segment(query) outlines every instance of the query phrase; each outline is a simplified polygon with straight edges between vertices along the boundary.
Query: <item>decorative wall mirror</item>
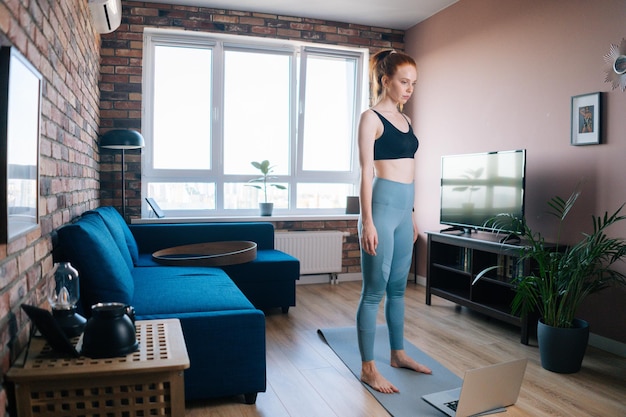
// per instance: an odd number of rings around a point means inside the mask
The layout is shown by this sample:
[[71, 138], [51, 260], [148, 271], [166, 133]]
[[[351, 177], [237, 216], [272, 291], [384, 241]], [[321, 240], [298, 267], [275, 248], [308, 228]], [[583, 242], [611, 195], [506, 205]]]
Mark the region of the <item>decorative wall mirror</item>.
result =
[[42, 85], [42, 76], [15, 47], [1, 47], [0, 52], [0, 165], [3, 172], [0, 182], [0, 242], [7, 242], [38, 226], [39, 180], [38, 164], [39, 160], [39, 143]]
[[604, 59], [608, 66], [606, 70], [606, 75], [605, 82], [609, 82], [612, 83], [612, 89], [620, 88], [622, 92], [626, 90], [626, 39], [622, 39], [620, 45], [615, 44], [611, 44], [609, 53], [605, 55]]

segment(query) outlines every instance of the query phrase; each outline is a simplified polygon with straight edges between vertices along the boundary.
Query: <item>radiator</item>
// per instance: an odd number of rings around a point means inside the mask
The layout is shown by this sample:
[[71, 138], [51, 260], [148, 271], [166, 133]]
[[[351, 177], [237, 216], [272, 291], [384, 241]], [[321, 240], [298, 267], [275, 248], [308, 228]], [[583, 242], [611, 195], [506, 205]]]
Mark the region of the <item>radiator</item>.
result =
[[276, 249], [289, 254], [300, 260], [300, 275], [321, 274], [330, 274], [332, 279], [336, 279], [336, 273], [342, 271], [342, 247], [344, 232], [340, 231], [291, 231], [287, 232], [275, 232], [275, 245]]

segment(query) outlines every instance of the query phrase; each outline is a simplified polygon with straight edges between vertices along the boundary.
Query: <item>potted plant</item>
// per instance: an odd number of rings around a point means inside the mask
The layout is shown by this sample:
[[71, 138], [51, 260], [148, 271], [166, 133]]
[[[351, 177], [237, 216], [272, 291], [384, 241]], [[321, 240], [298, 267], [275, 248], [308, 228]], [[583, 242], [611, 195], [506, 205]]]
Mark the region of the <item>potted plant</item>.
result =
[[252, 161], [251, 164], [261, 172], [262, 176], [260, 177], [249, 180], [247, 185], [263, 191], [264, 198], [263, 202], [259, 203], [261, 216], [271, 216], [273, 209], [273, 203], [268, 202], [267, 190], [269, 186], [282, 190], [286, 189], [286, 187], [282, 185], [269, 182], [277, 177], [271, 175], [273, 171], [274, 166], [271, 166], [269, 160], [263, 160], [262, 162]]
[[[593, 229], [591, 233], [583, 233], [579, 241], [569, 245], [560, 244], [560, 238], [565, 219], [581, 194], [578, 186], [566, 201], [558, 196], [549, 200], [550, 214], [558, 219], [557, 243], [547, 243], [541, 233], [533, 231], [524, 219], [507, 214], [502, 214], [489, 221], [496, 229], [516, 230], [521, 242], [520, 262], [531, 261], [530, 274], [514, 278], [515, 292], [512, 304], [512, 310], [523, 315], [534, 313], [539, 314], [538, 331], [538, 341], [542, 366], [551, 371], [562, 373], [574, 373], [580, 369], [588, 341], [589, 331], [588, 323], [576, 317], [577, 310], [587, 296], [602, 290], [614, 284], [626, 284], [626, 275], [612, 267], [626, 255], [626, 239], [607, 236], [607, 229], [626, 218], [620, 214], [624, 204], [612, 214], [606, 213], [602, 216], [592, 215]], [[480, 279], [487, 271], [498, 267], [490, 267], [478, 274], [474, 282]]]

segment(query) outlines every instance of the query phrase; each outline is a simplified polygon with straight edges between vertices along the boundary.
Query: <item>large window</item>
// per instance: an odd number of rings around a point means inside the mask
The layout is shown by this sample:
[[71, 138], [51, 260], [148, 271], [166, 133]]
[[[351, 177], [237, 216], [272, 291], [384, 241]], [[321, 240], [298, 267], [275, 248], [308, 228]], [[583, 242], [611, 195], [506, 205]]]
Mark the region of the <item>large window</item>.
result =
[[142, 197], [152, 197], [171, 216], [258, 215], [258, 202], [263, 202], [263, 192], [246, 184], [261, 174], [250, 163], [268, 159], [273, 167], [274, 183], [283, 185], [285, 189], [268, 188], [268, 201], [273, 202], [275, 214], [340, 213], [345, 209], [346, 197], [358, 191], [359, 172], [356, 151], [356, 130], [358, 117], [365, 104], [363, 92], [367, 58], [367, 49], [323, 47], [289, 41], [147, 29], [144, 35], [143, 122], [142, 131], [146, 140], [142, 173]]

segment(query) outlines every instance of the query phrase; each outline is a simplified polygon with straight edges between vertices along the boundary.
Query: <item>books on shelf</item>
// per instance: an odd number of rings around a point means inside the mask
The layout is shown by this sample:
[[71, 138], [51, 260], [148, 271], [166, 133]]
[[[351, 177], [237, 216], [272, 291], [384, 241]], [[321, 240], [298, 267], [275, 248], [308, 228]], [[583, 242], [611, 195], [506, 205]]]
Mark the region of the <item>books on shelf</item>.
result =
[[498, 279], [508, 282], [523, 275], [523, 265], [517, 257], [499, 254], [497, 263], [500, 268], [498, 268]]
[[465, 272], [471, 272], [471, 250], [468, 248], [459, 248], [459, 253], [458, 264], [460, 268], [461, 269]]

